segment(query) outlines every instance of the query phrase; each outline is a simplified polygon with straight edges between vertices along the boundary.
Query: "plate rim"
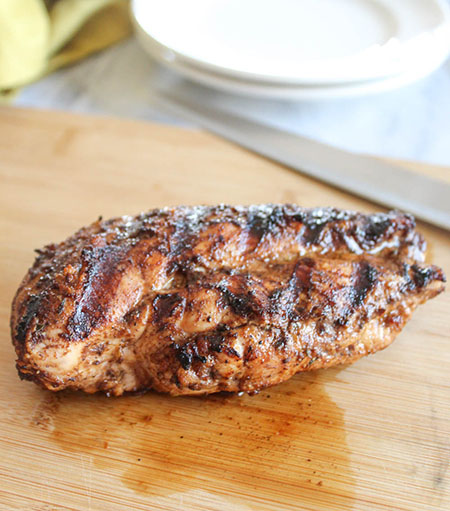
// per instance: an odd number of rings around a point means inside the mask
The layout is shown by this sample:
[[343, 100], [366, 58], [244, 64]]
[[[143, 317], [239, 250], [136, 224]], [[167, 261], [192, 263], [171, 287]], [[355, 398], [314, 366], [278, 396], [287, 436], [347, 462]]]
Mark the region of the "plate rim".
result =
[[333, 84], [314, 86], [255, 82], [251, 82], [232, 77], [228, 77], [188, 65], [177, 59], [166, 60], [159, 49], [147, 40], [142, 40], [138, 33], [137, 38], [148, 55], [161, 65], [183, 78], [210, 88], [253, 98], [287, 100], [304, 100], [308, 101], [342, 99], [352, 97], [357, 97], [385, 92], [405, 86], [426, 77], [441, 65], [441, 61], [428, 62], [426, 67], [387, 77], [379, 79], [351, 82], [344, 84]]

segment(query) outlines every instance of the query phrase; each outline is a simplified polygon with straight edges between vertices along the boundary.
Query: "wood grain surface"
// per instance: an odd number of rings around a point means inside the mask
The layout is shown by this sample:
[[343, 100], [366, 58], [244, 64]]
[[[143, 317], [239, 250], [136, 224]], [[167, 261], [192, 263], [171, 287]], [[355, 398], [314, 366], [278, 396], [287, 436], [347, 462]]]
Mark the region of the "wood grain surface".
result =
[[[10, 304], [18, 284], [34, 259], [33, 249], [63, 238], [97, 218], [129, 214], [165, 205], [190, 204], [292, 202], [305, 206], [332, 206], [370, 211], [380, 208], [290, 171], [205, 133], [142, 123], [6, 108], [0, 110], [0, 266], [0, 509], [36, 511], [77, 510], [374, 510], [450, 510], [450, 489], [448, 471], [450, 452], [450, 324], [448, 292], [421, 307], [391, 347], [348, 367], [302, 375], [254, 396], [218, 395], [205, 398], [173, 398], [154, 393], [118, 398], [61, 393], [56, 395], [18, 379], [9, 331]], [[447, 233], [431, 226], [419, 225], [429, 241], [431, 259], [450, 274], [450, 241]], [[415, 165], [415, 169], [448, 179], [449, 170]]]

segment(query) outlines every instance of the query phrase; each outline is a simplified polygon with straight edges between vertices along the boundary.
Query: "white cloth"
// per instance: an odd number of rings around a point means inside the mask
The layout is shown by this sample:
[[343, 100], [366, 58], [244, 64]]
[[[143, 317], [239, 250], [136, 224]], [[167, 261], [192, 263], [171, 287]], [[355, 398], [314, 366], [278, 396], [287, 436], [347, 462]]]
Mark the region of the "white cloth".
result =
[[205, 103], [252, 117], [273, 125], [353, 151], [383, 156], [422, 161], [450, 166], [450, 60], [428, 78], [399, 90], [358, 98], [318, 102], [257, 100], [226, 94], [192, 84], [173, 75], [151, 61], [135, 40], [131, 39], [66, 69], [57, 72], [23, 89], [14, 103], [21, 106], [62, 109], [143, 119], [152, 121], [188, 125], [185, 121], [169, 117], [158, 108], [157, 96], [153, 92], [156, 87], [172, 87], [186, 96], [199, 97]]

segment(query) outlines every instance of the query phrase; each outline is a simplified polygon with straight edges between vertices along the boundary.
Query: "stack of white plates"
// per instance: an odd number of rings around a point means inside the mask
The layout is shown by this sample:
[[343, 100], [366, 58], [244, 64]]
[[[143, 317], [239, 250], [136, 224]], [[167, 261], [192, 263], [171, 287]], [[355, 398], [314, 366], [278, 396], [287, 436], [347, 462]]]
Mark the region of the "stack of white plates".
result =
[[314, 99], [359, 95], [398, 87], [424, 77], [442, 64], [450, 52], [450, 7], [446, 0], [139, 0], [133, 0], [132, 12], [139, 40], [152, 57], [189, 79], [220, 89], [250, 95], [285, 98]]

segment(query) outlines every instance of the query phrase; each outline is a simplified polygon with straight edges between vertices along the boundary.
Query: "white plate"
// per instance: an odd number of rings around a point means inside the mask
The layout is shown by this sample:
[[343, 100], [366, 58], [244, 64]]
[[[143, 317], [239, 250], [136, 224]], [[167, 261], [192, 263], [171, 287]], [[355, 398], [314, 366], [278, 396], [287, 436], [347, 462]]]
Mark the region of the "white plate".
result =
[[132, 12], [138, 29], [162, 49], [172, 53], [179, 61], [202, 70], [245, 80], [295, 85], [299, 84], [318, 85], [377, 79], [412, 71], [415, 66], [420, 66], [430, 58], [442, 62], [450, 53], [450, 9], [445, 0], [163, 0], [132, 0]]
[[228, 92], [255, 97], [278, 99], [318, 100], [367, 95], [398, 88], [425, 77], [440, 65], [442, 61], [437, 57], [423, 62], [412, 70], [396, 75], [381, 79], [353, 82], [346, 84], [337, 84], [316, 86], [283, 84], [258, 81], [248, 81], [218, 73], [211, 72], [189, 64], [182, 59], [176, 57], [174, 53], [163, 48], [157, 44], [138, 28], [137, 35], [143, 47], [153, 58], [178, 74], [192, 81], [211, 87]]

